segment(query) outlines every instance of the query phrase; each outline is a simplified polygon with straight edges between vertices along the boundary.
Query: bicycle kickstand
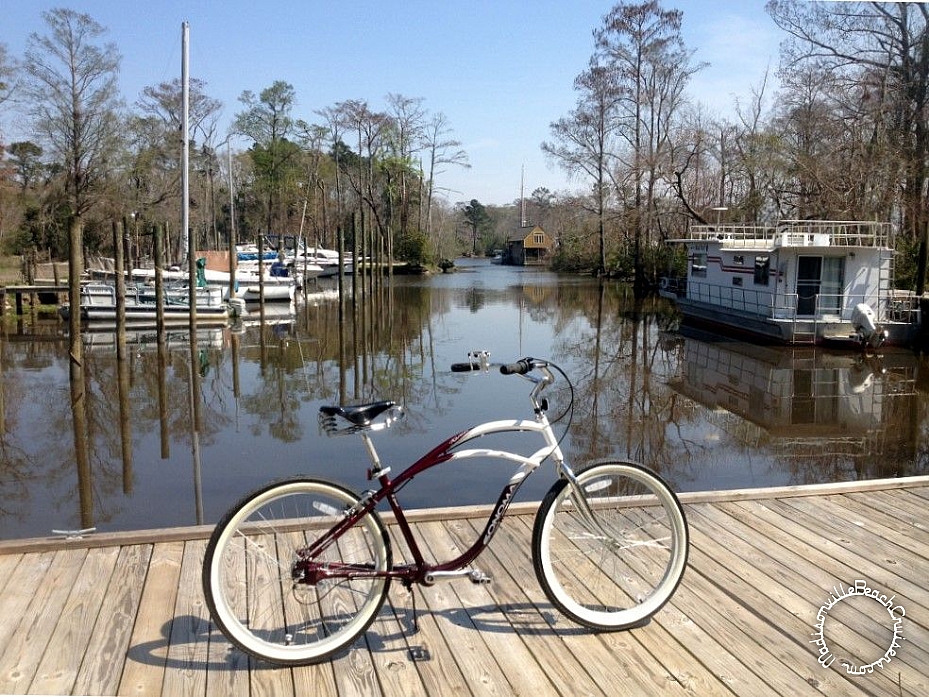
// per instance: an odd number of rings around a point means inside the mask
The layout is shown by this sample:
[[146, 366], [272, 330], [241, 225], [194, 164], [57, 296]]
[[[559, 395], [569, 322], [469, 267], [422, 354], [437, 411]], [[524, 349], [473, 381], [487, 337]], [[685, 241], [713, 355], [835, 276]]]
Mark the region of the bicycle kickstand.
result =
[[403, 582], [411, 598], [412, 614], [412, 624], [413, 634], [418, 634], [419, 632], [418, 614], [416, 602], [415, 585], [411, 582]]
[[[412, 635], [419, 634], [419, 629], [418, 614], [414, 584], [410, 582], [404, 584], [410, 594], [411, 599], [413, 622], [413, 628]], [[430, 660], [431, 656], [429, 649], [422, 645], [416, 646], [410, 645], [408, 651], [411, 660], [415, 662]]]

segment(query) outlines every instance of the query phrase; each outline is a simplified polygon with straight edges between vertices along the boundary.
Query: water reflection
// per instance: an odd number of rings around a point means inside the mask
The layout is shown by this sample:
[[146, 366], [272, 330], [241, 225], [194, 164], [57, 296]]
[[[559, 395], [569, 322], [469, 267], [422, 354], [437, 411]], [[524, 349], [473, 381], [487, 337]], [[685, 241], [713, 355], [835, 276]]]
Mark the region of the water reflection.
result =
[[[678, 490], [728, 488], [925, 472], [925, 392], [919, 388], [919, 360], [908, 354], [888, 354], [869, 360], [775, 351], [684, 336], [672, 331], [675, 314], [664, 301], [636, 302], [622, 285], [474, 262], [456, 274], [404, 279], [369, 289], [363, 301], [340, 304], [330, 289], [292, 307], [267, 309], [263, 325], [248, 317], [222, 328], [163, 332], [135, 330], [124, 333], [125, 347], [113, 331], [84, 334], [83, 414], [74, 411], [63, 326], [51, 320], [0, 335], [0, 539], [45, 534], [54, 528], [130, 529], [214, 522], [240, 495], [271, 479], [309, 473], [366, 489], [364, 446], [349, 439], [325, 439], [317, 433], [316, 411], [321, 404], [391, 398], [405, 404], [408, 416], [377, 441], [385, 461], [396, 467], [416, 458], [441, 439], [483, 419], [528, 417], [525, 386], [515, 377], [452, 375], [447, 368], [475, 348], [489, 348], [495, 360], [510, 360], [526, 354], [552, 357], [574, 380], [575, 410], [562, 447], [573, 462], [612, 455], [641, 459], [664, 474]], [[475, 464], [419, 478], [402, 493], [405, 506], [486, 503], [499, 492], [500, 471]], [[552, 481], [545, 467], [521, 491], [522, 498], [540, 498]], [[566, 390], [552, 395], [551, 414], [561, 414], [570, 396]], [[82, 418], [87, 454], [82, 460], [75, 423]]]
[[769, 455], [792, 483], [874, 478], [913, 474], [922, 469], [916, 457], [920, 407], [917, 390], [919, 361], [910, 351], [888, 350], [878, 354], [837, 353], [811, 348], [765, 347], [738, 342], [689, 329], [671, 340], [679, 354], [677, 375], [669, 382], [675, 391], [705, 408], [707, 438], [727, 439], [741, 449]]

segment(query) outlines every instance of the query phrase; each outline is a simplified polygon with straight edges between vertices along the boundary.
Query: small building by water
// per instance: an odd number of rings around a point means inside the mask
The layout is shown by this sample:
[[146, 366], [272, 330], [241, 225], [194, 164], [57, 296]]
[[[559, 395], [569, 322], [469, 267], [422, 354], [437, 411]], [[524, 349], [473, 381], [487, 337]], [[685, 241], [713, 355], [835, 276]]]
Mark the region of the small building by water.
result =
[[521, 227], [508, 237], [502, 263], [517, 266], [546, 265], [555, 245], [554, 239], [539, 225]]

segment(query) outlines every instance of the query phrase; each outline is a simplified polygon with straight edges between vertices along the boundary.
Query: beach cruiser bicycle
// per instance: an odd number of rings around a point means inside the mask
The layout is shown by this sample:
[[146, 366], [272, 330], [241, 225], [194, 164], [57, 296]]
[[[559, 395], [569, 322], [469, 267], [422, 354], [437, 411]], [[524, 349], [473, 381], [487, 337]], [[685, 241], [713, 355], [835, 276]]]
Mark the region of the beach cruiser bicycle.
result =
[[[548, 400], [543, 394], [559, 374], [568, 384], [569, 404], [555, 422], [572, 412], [573, 390], [565, 373], [550, 361], [526, 358], [498, 368], [505, 375], [519, 375], [530, 381], [533, 419], [493, 421], [474, 426], [444, 441], [393, 478], [378, 456], [370, 435], [389, 427], [402, 413], [402, 407], [390, 401], [320, 408], [320, 425], [328, 435], [359, 434], [372, 461], [367, 477], [380, 487], [360, 495], [336, 483], [314, 478], [298, 478], [272, 483], [240, 500], [218, 523], [207, 545], [202, 576], [206, 602], [217, 626], [233, 644], [249, 654], [277, 664], [294, 665], [320, 662], [349, 646], [366, 631], [380, 611], [393, 580], [408, 588], [458, 578], [486, 584], [489, 577], [470, 566], [492, 540], [520, 484], [548, 458], [552, 461], [558, 478], [539, 505], [532, 532], [531, 553], [535, 574], [550, 603], [572, 620], [594, 630], [620, 630], [644, 625], [671, 597], [684, 574], [688, 553], [688, 527], [679, 500], [660, 477], [642, 465], [624, 460], [598, 460], [576, 470], [567, 464], [547, 414]], [[441, 463], [453, 463], [471, 458], [489, 458], [516, 466], [475, 542], [456, 559], [429, 564], [395, 494], [415, 477]], [[475, 442], [488, 434], [537, 433], [543, 445], [530, 455], [478, 447]], [[376, 507], [385, 501], [413, 561], [394, 566], [389, 533]], [[468, 362], [451, 366], [454, 372], [490, 370], [489, 353], [471, 351]]]

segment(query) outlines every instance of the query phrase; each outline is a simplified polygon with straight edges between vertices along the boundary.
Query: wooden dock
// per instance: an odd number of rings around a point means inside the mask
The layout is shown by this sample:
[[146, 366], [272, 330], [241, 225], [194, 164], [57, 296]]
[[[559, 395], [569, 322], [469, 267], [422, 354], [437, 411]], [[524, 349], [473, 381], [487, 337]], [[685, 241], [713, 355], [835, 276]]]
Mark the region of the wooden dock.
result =
[[[692, 537], [688, 570], [675, 597], [647, 626], [626, 632], [595, 634], [571, 624], [548, 604], [533, 574], [529, 551], [533, 506], [525, 504], [507, 519], [479, 566], [495, 580], [487, 587], [459, 581], [418, 590], [419, 632], [413, 632], [411, 596], [397, 584], [376, 623], [351, 651], [323, 665], [286, 669], [266, 665], [234, 650], [211, 625], [199, 583], [208, 527], [97, 536], [86, 540], [32, 540], [0, 543], [0, 694], [197, 695], [543, 695], [929, 695], [929, 476], [875, 482], [684, 495]], [[894, 656], [870, 674], [852, 675], [836, 661], [822, 666], [814, 627], [826, 603], [859, 580], [893, 599], [892, 605], [906, 610]], [[829, 651], [874, 663], [896, 640], [883, 603], [859, 592], [828, 608]], [[434, 554], [445, 557], [480, 529], [475, 509], [449, 509], [418, 514], [416, 526]]]
[[5, 314], [6, 306], [6, 296], [11, 294], [14, 298], [16, 316], [24, 315], [24, 297], [30, 297], [34, 305], [38, 296], [55, 295], [55, 303], [60, 303], [69, 290], [69, 285], [54, 284], [20, 285], [0, 286], [0, 318]]

